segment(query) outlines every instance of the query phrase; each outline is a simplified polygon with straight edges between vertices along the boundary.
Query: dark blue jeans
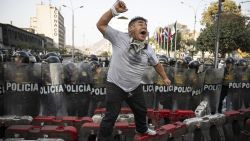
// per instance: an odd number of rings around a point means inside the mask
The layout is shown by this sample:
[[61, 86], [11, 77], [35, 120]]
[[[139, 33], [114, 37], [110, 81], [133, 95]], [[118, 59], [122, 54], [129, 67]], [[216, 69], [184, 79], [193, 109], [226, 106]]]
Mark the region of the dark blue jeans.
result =
[[142, 87], [141, 85], [136, 88], [136, 89], [129, 93], [128, 93], [124, 91], [113, 83], [107, 82], [107, 86], [106, 105], [106, 111], [105, 115], [102, 120], [99, 131], [98, 138], [99, 141], [112, 141], [112, 137], [113, 127], [120, 112], [122, 103], [124, 101], [128, 104], [132, 111], [134, 115], [136, 128], [136, 132], [143, 133], [147, 131], [146, 118], [147, 110], [143, 93]]

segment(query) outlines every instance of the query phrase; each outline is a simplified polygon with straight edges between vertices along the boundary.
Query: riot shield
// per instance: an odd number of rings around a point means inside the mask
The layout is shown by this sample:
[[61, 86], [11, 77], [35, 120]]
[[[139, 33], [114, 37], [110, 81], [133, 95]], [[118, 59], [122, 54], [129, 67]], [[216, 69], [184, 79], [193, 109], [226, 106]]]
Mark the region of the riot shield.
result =
[[226, 94], [224, 105], [224, 109], [223, 111], [227, 110], [232, 110], [234, 106], [234, 109], [239, 109], [236, 107], [239, 107], [239, 95], [237, 95], [237, 91], [238, 89], [232, 84], [235, 84], [237, 78], [236, 77], [237, 71], [235, 67], [233, 69], [227, 70], [225, 68], [224, 73], [224, 75], [222, 84], [222, 88], [220, 101], [222, 101], [222, 106], [223, 104], [222, 98], [224, 94], [225, 96]]
[[[91, 69], [93, 75], [93, 81], [91, 93], [91, 99], [89, 107], [89, 113], [88, 111], [89, 116], [91, 116], [93, 115], [96, 108], [101, 108], [105, 107], [105, 103], [106, 89], [106, 82], [108, 69], [107, 67], [103, 67], [97, 66], [99, 67], [95, 67], [95, 69]], [[92, 66], [91, 68], [93, 68]]]
[[4, 64], [3, 62], [0, 62], [0, 115], [1, 117], [4, 113], [4, 66], [3, 68]]
[[70, 63], [63, 64], [64, 80], [65, 98], [66, 102], [66, 106], [67, 112], [69, 116], [87, 116], [90, 98], [90, 93], [91, 89], [90, 82], [90, 70], [88, 65], [85, 65], [88, 63], [74, 63], [70, 62]]
[[233, 80], [232, 81], [231, 83], [230, 81], [228, 86], [230, 91], [231, 92], [229, 92], [232, 104], [232, 108], [233, 110], [237, 110], [244, 107], [248, 107], [249, 105], [250, 104], [246, 101], [250, 101], [247, 99], [250, 98], [250, 97], [248, 97], [250, 85], [249, 81], [250, 73], [249, 68], [246, 66], [238, 66], [233, 70], [235, 71], [234, 75], [235, 75]]
[[141, 83], [143, 84], [143, 91], [145, 99], [147, 109], [148, 108], [152, 108], [156, 109], [158, 105], [157, 99], [154, 90], [149, 88], [150, 86], [154, 86], [153, 85], [156, 81], [157, 77], [156, 73], [153, 67], [152, 66], [148, 66], [143, 73], [142, 79]]
[[[156, 83], [155, 90], [160, 103], [161, 104], [163, 109], [173, 109], [173, 105], [172, 100], [173, 91], [171, 91], [169, 90], [169, 86], [167, 86], [163, 85], [162, 79], [158, 74], [158, 79]], [[174, 81], [174, 67], [170, 67], [170, 66], [168, 67], [164, 67], [164, 69], [168, 77], [172, 84]]]
[[250, 96], [249, 92], [250, 84], [250, 66], [249, 66], [245, 68], [241, 68], [243, 69], [241, 76], [241, 82], [246, 84], [245, 85], [245, 86], [242, 90], [243, 96], [243, 100], [244, 106], [245, 108], [249, 108], [250, 106]]
[[218, 69], [210, 68], [205, 71], [204, 86], [202, 96], [203, 94], [203, 100], [207, 100], [210, 108], [210, 110], [212, 114], [217, 113], [218, 106], [220, 97], [220, 94], [222, 86], [222, 82], [224, 71], [223, 67]]
[[66, 104], [65, 99], [65, 95], [64, 91], [65, 91], [63, 84], [63, 67], [61, 63], [49, 63], [51, 64], [46, 63], [42, 63], [42, 67], [41, 65], [42, 71], [42, 85], [40, 89], [40, 96], [41, 104], [40, 113], [41, 115], [54, 116], [60, 116], [67, 115]]
[[190, 107], [194, 112], [195, 110], [200, 103], [201, 103], [203, 99], [203, 94], [202, 96], [204, 82], [205, 76], [205, 72], [198, 73], [194, 72], [196, 70], [192, 71], [191, 71], [189, 75], [188, 75], [190, 82], [192, 86], [191, 100], [190, 105]]
[[187, 110], [191, 108], [189, 106], [190, 104], [192, 89], [192, 85], [189, 83], [191, 82], [190, 77], [187, 77], [192, 73], [194, 73], [194, 71], [186, 68], [179, 68], [175, 67], [174, 70], [174, 78], [173, 85], [171, 89], [173, 92], [172, 101], [173, 99], [173, 110], [179, 109], [182, 110]]
[[6, 63], [4, 69], [5, 90], [6, 90], [4, 97], [4, 114], [9, 115], [20, 115], [18, 116], [26, 115], [35, 116], [39, 114], [39, 88], [41, 81], [40, 77], [41, 75], [41, 65], [37, 63], [33, 64], [22, 64], [10, 63]]

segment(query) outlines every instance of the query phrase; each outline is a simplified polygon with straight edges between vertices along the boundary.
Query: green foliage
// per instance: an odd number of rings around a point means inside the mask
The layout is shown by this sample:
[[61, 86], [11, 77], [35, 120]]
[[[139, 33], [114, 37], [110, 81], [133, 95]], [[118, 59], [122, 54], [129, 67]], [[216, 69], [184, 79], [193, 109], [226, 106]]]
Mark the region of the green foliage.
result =
[[[219, 53], [224, 57], [226, 53], [229, 53], [238, 49], [240, 49], [243, 51], [250, 51], [250, 28], [246, 25], [247, 21], [248, 20], [244, 17], [240, 16], [236, 14], [229, 13], [225, 13], [221, 15], [220, 32], [220, 39], [219, 41], [220, 45], [219, 49]], [[215, 31], [216, 27], [216, 24], [214, 24], [207, 26], [200, 34], [200, 35], [197, 39], [196, 46], [197, 50], [204, 51], [214, 52], [215, 48], [216, 35]]]
[[[202, 17], [201, 24], [204, 25], [208, 26], [214, 23], [216, 16], [218, 12], [218, 1], [216, 2], [211, 3], [207, 9], [208, 10], [206, 10], [202, 13]], [[229, 13], [237, 15], [240, 15], [240, 10], [234, 1], [230, 0], [224, 0], [226, 1], [222, 3], [222, 13]]]
[[29, 49], [31, 48], [29, 44], [25, 43], [21, 43], [17, 45], [17, 49], [18, 48], [22, 50]]
[[26, 43], [21, 43], [17, 45], [17, 48], [23, 50], [27, 50], [40, 51], [42, 50], [42, 48], [35, 45], [30, 44]]
[[109, 56], [109, 52], [105, 51], [101, 53], [100, 56], [107, 57]]
[[52, 52], [59, 52], [59, 49], [55, 47], [50, 47], [45, 49], [47, 50], [45, 51]]
[[62, 54], [66, 54], [67, 52], [66, 48], [59, 48], [59, 53]]

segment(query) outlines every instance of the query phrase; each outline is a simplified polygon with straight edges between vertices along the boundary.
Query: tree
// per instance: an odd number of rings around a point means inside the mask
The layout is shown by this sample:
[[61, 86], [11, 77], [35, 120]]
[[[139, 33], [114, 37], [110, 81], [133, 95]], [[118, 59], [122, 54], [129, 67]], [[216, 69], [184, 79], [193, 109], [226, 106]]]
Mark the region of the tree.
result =
[[27, 43], [21, 43], [17, 45], [17, 49], [26, 50], [31, 48], [31, 46]]
[[186, 48], [194, 45], [194, 39], [193, 34], [187, 27], [187, 25], [185, 25], [179, 24], [178, 26], [177, 24], [178, 30], [180, 33], [181, 39], [180, 37], [180, 41], [179, 45], [180, 43], [180, 48], [178, 49], [186, 50]]
[[51, 47], [44, 49], [49, 52], [59, 52], [59, 49], [55, 47]]
[[[207, 26], [208, 26], [214, 23], [216, 16], [218, 12], [218, 1], [216, 2], [211, 3], [207, 9], [208, 10], [206, 10], [202, 13], [202, 17], [201, 24]], [[224, 0], [226, 1], [222, 3], [223, 7], [222, 13], [229, 13], [237, 15], [241, 15], [240, 10], [237, 6], [235, 2], [231, 0]]]
[[[230, 13], [223, 13], [221, 17], [220, 30], [221, 30], [219, 43], [220, 42], [219, 52], [223, 58], [224, 56], [225, 58], [225, 54], [236, 50], [239, 49], [243, 51], [250, 51], [250, 30], [247, 24], [247, 18], [236, 14]], [[216, 35], [215, 30], [216, 24], [211, 24], [206, 27], [200, 34], [200, 35], [197, 39], [196, 45], [197, 49], [203, 52], [205, 51], [214, 52], [215, 48], [215, 41]]]
[[110, 56], [108, 51], [104, 51], [99, 55], [105, 57], [109, 57]]
[[62, 54], [66, 54], [67, 53], [67, 49], [63, 47], [64, 48], [59, 48], [59, 53]]

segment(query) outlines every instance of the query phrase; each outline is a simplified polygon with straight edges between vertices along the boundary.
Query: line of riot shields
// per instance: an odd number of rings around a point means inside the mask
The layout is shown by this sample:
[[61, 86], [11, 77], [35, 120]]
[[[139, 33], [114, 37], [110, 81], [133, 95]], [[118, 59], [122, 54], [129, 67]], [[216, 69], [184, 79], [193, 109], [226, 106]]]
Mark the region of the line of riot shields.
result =
[[[100, 108], [105, 106], [105, 98], [106, 90], [105, 86], [108, 68], [106, 67], [100, 67], [93, 62], [67, 63], [51, 63], [17, 64], [10, 62], [0, 63], [0, 115], [29, 115], [34, 116], [38, 115], [69, 116], [92, 116], [96, 108]], [[170, 86], [165, 86], [159, 76], [155, 71], [153, 67], [149, 66], [145, 71], [143, 77], [142, 82], [147, 107], [156, 109], [159, 108], [174, 110], [178, 109], [185, 110], [189, 109], [194, 110], [202, 101], [206, 100], [212, 113], [217, 113], [218, 106], [221, 90], [223, 85], [228, 86], [227, 103], [227, 110], [246, 108], [250, 106], [250, 67], [235, 67], [229, 74], [224, 75], [224, 68], [207, 68], [203, 71], [198, 73], [192, 69], [172, 67], [165, 67], [165, 70], [172, 83]]]

